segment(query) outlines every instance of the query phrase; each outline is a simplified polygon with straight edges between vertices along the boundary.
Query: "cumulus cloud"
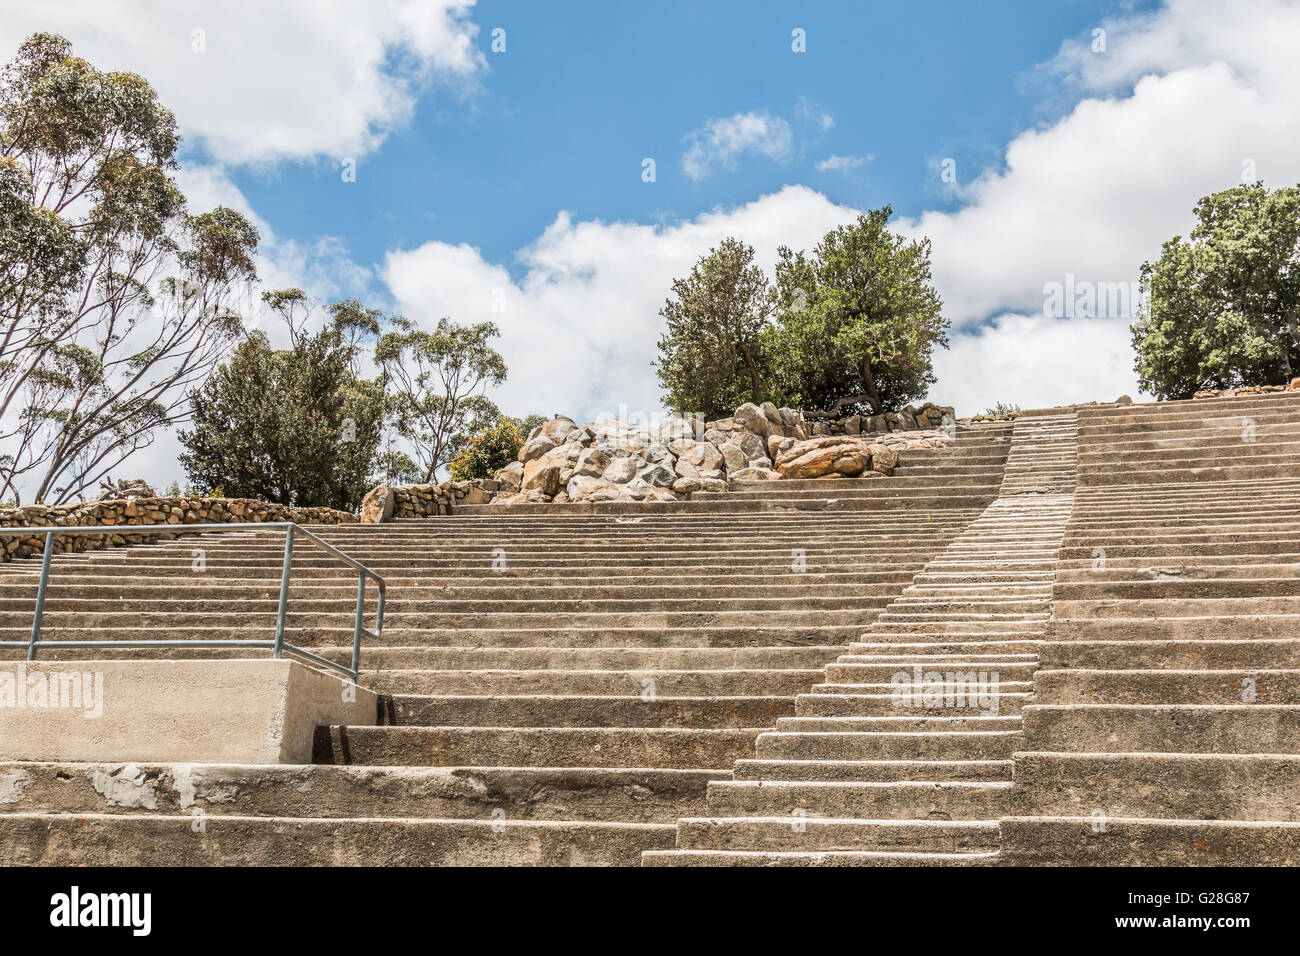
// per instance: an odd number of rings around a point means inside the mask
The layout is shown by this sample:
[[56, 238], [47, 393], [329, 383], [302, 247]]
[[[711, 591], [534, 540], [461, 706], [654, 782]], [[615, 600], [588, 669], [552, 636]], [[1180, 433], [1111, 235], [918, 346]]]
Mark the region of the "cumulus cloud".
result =
[[462, 322], [494, 321], [501, 327], [500, 349], [511, 371], [499, 402], [511, 414], [556, 412], [583, 417], [618, 411], [620, 404], [650, 415], [660, 408], [660, 391], [651, 366], [663, 324], [658, 314], [673, 278], [687, 272], [701, 253], [731, 234], [755, 246], [759, 260], [770, 272], [779, 244], [811, 248], [829, 228], [853, 219], [855, 212], [806, 187], [791, 186], [738, 207], [711, 211], [688, 221], [662, 227], [622, 222], [576, 221], [563, 213], [519, 256], [523, 272], [516, 282], [504, 267], [488, 262], [471, 246], [434, 242], [390, 254], [381, 270], [401, 312], [429, 326], [444, 314]]
[[863, 165], [874, 159], [874, 154], [868, 154], [861, 156], [848, 156], [832, 154], [825, 159], [817, 162], [814, 167], [820, 172], [830, 171], [835, 172], [845, 172]]
[[[1004, 164], [959, 186], [960, 208], [898, 220], [899, 229], [932, 238], [935, 281], [954, 324], [951, 349], [935, 356], [939, 380], [932, 397], [972, 414], [1000, 400], [1028, 407], [1136, 394], [1128, 332], [1132, 308], [1105, 311], [1098, 317], [1044, 315], [1049, 289], [1113, 287], [1136, 280], [1141, 261], [1158, 256], [1161, 242], [1189, 228], [1196, 198], [1241, 181], [1245, 158], [1273, 185], [1300, 181], [1300, 61], [1277, 37], [1300, 35], [1300, 8], [1280, 3], [1215, 3], [1180, 0], [1156, 13], [1107, 21], [1109, 61], [1083, 43], [1069, 43], [1041, 70], [1079, 93], [1080, 101], [1059, 120], [1016, 137], [1007, 147]], [[634, 408], [656, 408], [659, 395], [650, 365], [662, 324], [656, 314], [670, 282], [721, 236], [732, 233], [753, 243], [769, 267], [777, 243], [808, 249], [827, 230], [856, 214], [806, 187], [791, 186], [746, 205], [665, 229], [624, 223], [576, 222], [563, 215], [520, 256], [526, 272], [518, 283], [469, 247], [432, 243], [390, 256], [382, 273], [405, 308], [426, 318], [497, 319], [513, 375], [504, 397], [511, 410], [585, 415], [626, 402]], [[748, 151], [785, 156], [790, 142], [768, 114], [752, 113], [712, 122], [694, 134], [683, 166], [697, 179]], [[508, 310], [493, 315], [489, 303], [493, 288], [503, 290]]]
[[792, 149], [793, 136], [790, 124], [784, 119], [764, 111], [758, 112], [750, 111], [723, 118], [712, 119], [686, 137], [687, 148], [682, 157], [682, 168], [691, 179], [698, 181], [703, 180], [715, 169], [731, 170], [735, 168], [738, 157], [746, 153], [755, 153], [777, 161], [788, 159]]
[[1094, 93], [1054, 124], [1021, 134], [1007, 146], [1004, 165], [958, 187], [963, 206], [954, 212], [928, 212], [901, 225], [910, 232], [933, 239], [935, 275], [951, 315], [957, 323], [976, 323], [1001, 310], [1040, 310], [1044, 284], [1075, 278], [1096, 284], [1136, 280], [1141, 262], [1159, 255], [1161, 242], [1190, 228], [1193, 204], [1199, 197], [1257, 176], [1275, 186], [1300, 181], [1300, 127], [1292, 120], [1300, 109], [1300, 62], [1277, 37], [1300, 35], [1300, 4], [1180, 0], [1157, 13], [1107, 21], [1107, 53], [1093, 53], [1087, 42], [1067, 43], [1043, 71]]
[[175, 0], [147, 3], [130, 0], [64, 0], [58, 4], [8, 3], [0, 29], [0, 49], [10, 52], [28, 35], [39, 30], [57, 32], [72, 40], [76, 52], [102, 68], [140, 72], [154, 85], [165, 104], [176, 113], [184, 135], [221, 164], [237, 164], [310, 159], [314, 157], [354, 158], [376, 150], [390, 131], [408, 122], [418, 96], [434, 81], [463, 93], [485, 69], [485, 58], [473, 43], [478, 29], [469, 18], [475, 0], [278, 0], [273, 4], [252, 0]]

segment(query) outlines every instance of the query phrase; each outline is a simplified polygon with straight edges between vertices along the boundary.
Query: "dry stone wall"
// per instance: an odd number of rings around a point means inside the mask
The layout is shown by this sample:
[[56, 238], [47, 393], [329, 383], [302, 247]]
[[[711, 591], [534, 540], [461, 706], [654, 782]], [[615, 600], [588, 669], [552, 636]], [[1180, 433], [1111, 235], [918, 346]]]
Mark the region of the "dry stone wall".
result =
[[[329, 508], [296, 508], [251, 499], [231, 498], [179, 498], [146, 497], [95, 501], [56, 506], [37, 505], [0, 510], [0, 527], [15, 528], [54, 526], [105, 526], [107, 533], [55, 537], [56, 552], [76, 552], [168, 540], [176, 536], [170, 533], [152, 533], [136, 530], [144, 527], [195, 524], [277, 522], [291, 521], [305, 525], [327, 525], [357, 522], [358, 515]], [[43, 536], [38, 534], [28, 537], [10, 536], [0, 539], [4, 560], [40, 554], [45, 546]]]

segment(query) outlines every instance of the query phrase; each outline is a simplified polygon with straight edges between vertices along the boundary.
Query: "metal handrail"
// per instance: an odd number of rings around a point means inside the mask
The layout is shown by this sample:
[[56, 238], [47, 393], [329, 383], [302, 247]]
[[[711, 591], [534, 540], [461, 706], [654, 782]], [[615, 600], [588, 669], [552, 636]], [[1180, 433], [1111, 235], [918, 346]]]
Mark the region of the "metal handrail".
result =
[[[44, 646], [86, 649], [95, 648], [150, 647], [175, 648], [196, 647], [252, 647], [272, 649], [274, 658], [280, 659], [285, 650], [349, 675], [355, 683], [359, 676], [360, 651], [362, 635], [381, 640], [386, 593], [384, 578], [295, 522], [214, 523], [212, 524], [0, 527], [0, 537], [32, 537], [43, 535], [45, 539], [40, 577], [30, 638], [26, 641], [0, 641], [0, 648], [27, 648], [27, 660], [35, 660], [42, 643], [40, 637], [55, 537], [61, 535], [164, 534], [224, 532], [273, 529], [286, 532], [275, 633], [273, 640], [242, 639], [144, 640], [89, 640], [47, 641]], [[294, 544], [297, 533], [304, 535], [359, 572], [351, 664], [350, 668], [285, 641], [285, 623]], [[368, 577], [378, 585], [375, 630], [364, 628], [365, 589]]]

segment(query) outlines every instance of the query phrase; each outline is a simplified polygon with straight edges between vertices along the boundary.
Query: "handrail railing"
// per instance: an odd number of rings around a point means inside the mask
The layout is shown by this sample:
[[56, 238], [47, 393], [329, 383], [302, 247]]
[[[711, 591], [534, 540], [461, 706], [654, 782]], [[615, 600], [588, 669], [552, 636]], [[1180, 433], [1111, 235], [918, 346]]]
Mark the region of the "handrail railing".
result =
[[[218, 647], [251, 647], [272, 649], [277, 660], [287, 651], [349, 675], [354, 682], [358, 680], [362, 636], [367, 636], [377, 641], [381, 639], [386, 592], [384, 578], [295, 522], [216, 523], [213, 524], [0, 527], [0, 538], [44, 536], [44, 550], [31, 632], [28, 641], [0, 641], [0, 648], [27, 648], [27, 660], [35, 660], [40, 647], [89, 649], [145, 647], [158, 648]], [[138, 639], [100, 640], [62, 640], [41, 642], [40, 638], [55, 538], [60, 535], [165, 534], [229, 532], [251, 530], [284, 530], [285, 544], [274, 638], [269, 640], [245, 639], [142, 640]], [[301, 533], [359, 572], [351, 664], [350, 668], [285, 641], [285, 626], [295, 537]], [[375, 580], [378, 588], [374, 631], [364, 628], [365, 596], [367, 578]]]

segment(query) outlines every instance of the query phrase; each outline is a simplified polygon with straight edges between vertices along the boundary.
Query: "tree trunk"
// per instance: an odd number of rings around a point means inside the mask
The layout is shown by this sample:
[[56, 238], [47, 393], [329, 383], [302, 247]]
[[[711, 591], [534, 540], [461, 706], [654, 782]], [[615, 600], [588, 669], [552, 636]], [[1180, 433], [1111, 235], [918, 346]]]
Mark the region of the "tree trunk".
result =
[[871, 368], [870, 359], [863, 359], [861, 366], [862, 376], [866, 386], [866, 391], [872, 407], [872, 414], [879, 414], [883, 409], [883, 404], [880, 398]]

